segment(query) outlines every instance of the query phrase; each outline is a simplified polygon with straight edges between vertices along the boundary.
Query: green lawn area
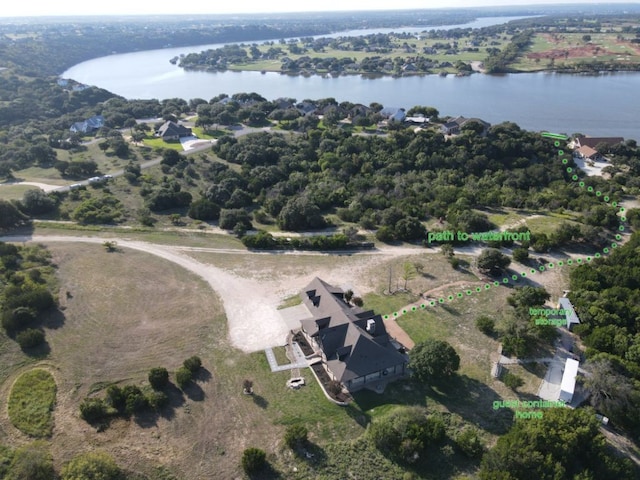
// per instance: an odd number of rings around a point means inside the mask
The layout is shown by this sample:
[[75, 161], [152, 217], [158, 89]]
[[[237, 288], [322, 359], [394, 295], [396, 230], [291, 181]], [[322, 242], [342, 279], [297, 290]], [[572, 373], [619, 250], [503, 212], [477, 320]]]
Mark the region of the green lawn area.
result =
[[160, 138], [154, 137], [146, 137], [143, 141], [146, 146], [154, 148], [172, 149], [181, 152], [184, 150], [180, 142], [176, 141], [167, 142]]
[[56, 384], [52, 375], [47, 371], [40, 369], [34, 369], [24, 373], [15, 381], [10, 394], [8, 404], [8, 414], [13, 425], [23, 432], [33, 437], [47, 437], [51, 435], [53, 427], [53, 417], [52, 413], [56, 400]]
[[299, 294], [294, 294], [284, 299], [280, 305], [279, 304], [278, 309], [284, 309], [298, 305], [302, 304], [302, 300]]
[[27, 185], [0, 185], [0, 199], [9, 200], [18, 200], [22, 199], [25, 192], [34, 189], [38, 189], [38, 187]]

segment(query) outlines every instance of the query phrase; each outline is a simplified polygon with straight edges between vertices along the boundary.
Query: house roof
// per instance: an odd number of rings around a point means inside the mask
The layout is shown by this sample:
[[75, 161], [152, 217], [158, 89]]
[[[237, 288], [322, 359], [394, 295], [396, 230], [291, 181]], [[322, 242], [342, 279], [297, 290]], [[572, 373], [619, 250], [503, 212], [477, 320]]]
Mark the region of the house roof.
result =
[[567, 328], [569, 328], [571, 324], [580, 324], [580, 320], [576, 313], [572, 304], [569, 299], [570, 298], [564, 297], [560, 297], [559, 302], [560, 308], [564, 310], [567, 323]]
[[576, 378], [578, 372], [579, 362], [576, 360], [569, 358], [567, 358], [562, 379], [561, 384], [560, 400], [564, 400], [570, 402], [572, 398], [575, 388]]
[[590, 158], [593, 156], [598, 154], [598, 151], [590, 147], [585, 145], [578, 148], [577, 151], [581, 156], [586, 158]]
[[405, 357], [398, 352], [386, 330], [381, 316], [357, 307], [352, 307], [343, 300], [343, 291], [339, 288], [330, 285], [316, 277], [304, 290], [300, 295], [313, 317], [300, 321], [306, 334], [316, 338], [324, 353], [327, 367], [343, 383], [355, 378], [383, 370], [406, 362]]
[[162, 137], [185, 136], [191, 135], [191, 130], [188, 128], [178, 124], [172, 121], [168, 121], [159, 128], [157, 132], [158, 136]]
[[576, 138], [576, 142], [581, 146], [586, 146], [594, 148], [600, 143], [604, 143], [608, 145], [613, 145], [624, 142], [624, 137], [591, 137], [581, 136]]
[[97, 130], [104, 126], [105, 122], [103, 115], [95, 115], [81, 122], [77, 122], [73, 124], [69, 129], [73, 132], [78, 132], [87, 133], [93, 130]]

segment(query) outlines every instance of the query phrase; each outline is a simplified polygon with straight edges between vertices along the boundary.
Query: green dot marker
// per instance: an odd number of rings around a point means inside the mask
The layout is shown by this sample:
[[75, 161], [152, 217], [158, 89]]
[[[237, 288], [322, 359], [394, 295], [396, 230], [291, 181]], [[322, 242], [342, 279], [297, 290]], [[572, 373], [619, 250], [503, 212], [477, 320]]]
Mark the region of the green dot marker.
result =
[[416, 307], [414, 305], [411, 309], [412, 311], [416, 311]]
[[607, 254], [610, 252], [610, 249], [605, 247], [603, 250], [604, 253]]
[[626, 221], [626, 217], [623, 216], [619, 219], [623, 222]]
[[548, 268], [552, 269], [554, 268], [554, 264], [553, 263], [549, 263], [548, 266]]
[[462, 298], [463, 297], [463, 293], [459, 292], [456, 296], [459, 298]]
[[544, 266], [540, 266], [539, 269], [540, 272], [544, 272], [545, 271], [545, 267]]
[[590, 186], [588, 188], [587, 186], [587, 191], [589, 192], [593, 192], [593, 188], [594, 187]]
[[589, 256], [586, 258], [587, 262], [589, 262], [593, 259]]
[[504, 278], [503, 279], [503, 283], [505, 284], [509, 283], [509, 279], [506, 277]]
[[559, 157], [560, 156], [564, 155], [564, 151], [563, 150], [559, 150], [558, 153]]
[[438, 301], [440, 302], [438, 303], [444, 303], [444, 298], [440, 298]]
[[620, 231], [624, 231], [625, 229], [625, 227], [621, 225], [618, 229]]
[[611, 247], [615, 249], [616, 247], [617, 249], [617, 244], [616, 243], [612, 243]]
[[448, 298], [449, 301], [452, 301], [454, 299], [453, 295], [449, 295]]
[[567, 262], [568, 265], [572, 265], [573, 264], [573, 260], [571, 259], [570, 258]]
[[582, 187], [586, 186], [585, 185], [585, 182], [581, 182], [583, 181], [579, 182], [579, 186]]
[[[569, 166], [566, 170], [568, 173], [572, 173], [573, 171], [574, 170], [570, 167]], [[576, 175], [576, 179], [577, 181], [577, 177]]]
[[530, 272], [531, 274], [535, 274], [536, 272], [536, 270], [535, 269], [531, 269]]
[[521, 275], [522, 277], [526, 277], [527, 273], [526, 275], [526, 272], [522, 272]]
[[431, 306], [435, 306], [435, 301], [431, 301], [430, 304]]
[[512, 275], [512, 280], [517, 280], [518, 278], [518, 276], [516, 275]]
[[602, 192], [598, 191], [596, 191], [596, 196], [601, 196], [602, 194]]
[[481, 288], [480, 287], [476, 287], [476, 292], [481, 292]]
[[398, 312], [394, 312], [393, 315], [395, 317], [399, 316], [398, 315]]
[[491, 288], [491, 285], [489, 284], [485, 284], [484, 288], [487, 290]]
[[593, 256], [596, 258], [600, 258], [601, 256], [601, 254], [599, 253], [597, 253]]
[[605, 196], [604, 199], [605, 202], [609, 202], [610, 198], [607, 196]]
[[558, 266], [563, 266], [564, 265], [563, 261], [559, 261], [558, 264]]
[[468, 296], [472, 294], [472, 291], [471, 290], [467, 290], [466, 293]]
[[580, 258], [578, 258], [577, 261], [577, 263], [581, 264], [582, 263], [582, 259]]
[[422, 307], [424, 309], [426, 306], [423, 302], [421, 305], [421, 309]]
[[566, 165], [568, 162], [568, 161], [566, 158], [562, 160], [562, 163]]
[[559, 147], [560, 146], [560, 142], [559, 141], [555, 141], [554, 144], [555, 147]]
[[616, 240], [621, 240], [622, 238], [623, 237], [619, 234], [616, 234], [615, 236]]
[[612, 206], [615, 207], [617, 207], [618, 203], [614, 201], [613, 203], [612, 201]]
[[573, 175], [572, 178], [572, 180], [576, 181], [578, 180], [578, 176], [577, 175]]

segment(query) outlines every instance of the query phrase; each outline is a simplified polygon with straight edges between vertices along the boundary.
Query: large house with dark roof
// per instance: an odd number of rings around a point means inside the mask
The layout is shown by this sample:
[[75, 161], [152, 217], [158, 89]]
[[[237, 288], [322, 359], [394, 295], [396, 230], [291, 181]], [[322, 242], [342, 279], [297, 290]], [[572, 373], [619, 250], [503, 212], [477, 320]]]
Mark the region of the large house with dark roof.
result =
[[90, 133], [101, 128], [105, 125], [105, 118], [101, 115], [95, 115], [81, 122], [76, 122], [71, 125], [70, 130], [71, 132], [85, 134]]
[[167, 121], [156, 131], [155, 135], [161, 138], [166, 141], [173, 141], [178, 140], [182, 137], [187, 137], [192, 135], [192, 130], [189, 128], [183, 126], [172, 121]]
[[344, 299], [344, 293], [341, 289], [330, 285], [316, 277], [301, 293], [302, 300], [312, 316], [301, 321], [302, 332], [313, 349], [320, 355], [324, 367], [331, 378], [338, 381], [351, 391], [373, 386], [405, 375], [408, 359], [404, 347], [388, 335], [381, 316], [357, 307], [350, 306]]
[[446, 135], [456, 135], [460, 133], [462, 127], [466, 124], [470, 122], [476, 122], [482, 125], [484, 133], [491, 126], [489, 123], [482, 120], [478, 118], [467, 118], [460, 116], [443, 124], [441, 127], [442, 132]]

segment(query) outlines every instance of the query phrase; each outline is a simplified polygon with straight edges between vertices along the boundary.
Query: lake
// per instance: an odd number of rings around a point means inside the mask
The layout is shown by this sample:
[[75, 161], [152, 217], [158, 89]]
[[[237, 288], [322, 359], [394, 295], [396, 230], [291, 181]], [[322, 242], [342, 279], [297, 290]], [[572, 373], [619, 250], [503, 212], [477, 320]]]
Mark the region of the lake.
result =
[[[170, 63], [170, 59], [178, 55], [221, 46], [217, 44], [110, 55], [81, 63], [64, 72], [63, 78], [71, 78], [85, 84], [98, 86], [129, 99], [202, 98], [209, 99], [221, 93], [256, 92], [268, 99], [291, 97], [301, 100], [333, 97], [337, 100], [368, 104], [376, 101], [386, 106], [410, 108], [415, 105], [428, 105], [437, 108], [442, 115], [478, 117], [495, 124], [504, 121], [513, 121], [525, 129], [544, 130], [569, 134], [578, 132], [594, 136], [621, 136], [640, 140], [640, 72], [593, 75], [577, 75], [545, 73], [495, 75], [476, 74], [466, 77], [429, 75], [425, 76], [368, 78], [360, 76], [342, 76], [335, 78], [292, 76], [277, 73], [243, 72], [188, 72]], [[504, 22], [514, 17], [482, 18], [466, 25], [430, 27], [430, 29], [459, 28], [467, 26], [487, 26]], [[424, 31], [426, 27], [393, 28], [397, 31]]]

